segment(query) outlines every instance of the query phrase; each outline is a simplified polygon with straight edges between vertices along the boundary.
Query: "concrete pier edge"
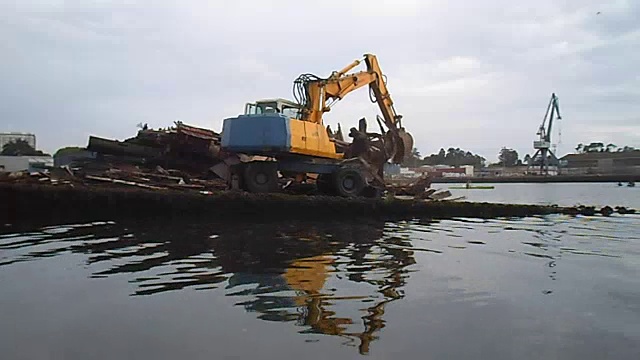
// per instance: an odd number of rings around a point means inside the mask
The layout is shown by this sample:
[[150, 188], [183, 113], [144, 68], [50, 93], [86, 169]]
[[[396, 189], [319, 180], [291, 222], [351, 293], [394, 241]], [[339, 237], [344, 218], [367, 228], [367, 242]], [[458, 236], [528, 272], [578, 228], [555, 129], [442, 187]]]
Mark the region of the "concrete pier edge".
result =
[[114, 220], [120, 218], [136, 219], [161, 218], [174, 218], [225, 219], [242, 221], [263, 220], [311, 219], [354, 220], [365, 218], [427, 218], [442, 219], [460, 217], [483, 218], [512, 217], [523, 217], [556, 214], [591, 216], [601, 214], [607, 216], [613, 213], [592, 207], [564, 207], [554, 206], [464, 202], [460, 201], [427, 202], [416, 200], [348, 198], [278, 194], [251, 194], [239, 192], [224, 192], [207, 195], [202, 194], [113, 187], [82, 187], [74, 188], [33, 184], [0, 184], [0, 222], [7, 224], [38, 219], [79, 219]]

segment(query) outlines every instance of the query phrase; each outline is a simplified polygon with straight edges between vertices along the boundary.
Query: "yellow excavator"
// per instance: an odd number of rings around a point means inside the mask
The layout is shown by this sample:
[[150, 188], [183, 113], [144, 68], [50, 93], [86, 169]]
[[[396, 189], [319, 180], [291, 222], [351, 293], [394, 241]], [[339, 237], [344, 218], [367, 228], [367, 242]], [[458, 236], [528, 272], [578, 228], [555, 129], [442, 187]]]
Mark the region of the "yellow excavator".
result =
[[[396, 113], [393, 101], [387, 88], [386, 79], [381, 70], [375, 55], [365, 54], [363, 60], [357, 60], [326, 78], [310, 74], [302, 74], [294, 82], [293, 90], [295, 102], [284, 99], [266, 99], [245, 105], [245, 114], [223, 120], [221, 148], [225, 152], [263, 157], [257, 160], [235, 164], [229, 176], [243, 189], [252, 192], [274, 192], [278, 190], [278, 172], [293, 175], [298, 178], [303, 178], [308, 174], [317, 174], [318, 189], [325, 193], [347, 197], [377, 194], [369, 190], [382, 187], [382, 168], [385, 162], [401, 163], [410, 156], [413, 145], [413, 138], [401, 125], [402, 116]], [[381, 134], [367, 132], [365, 119], [360, 120], [359, 129], [352, 128], [349, 135], [354, 139], [351, 143], [347, 143], [323, 125], [323, 115], [330, 110], [331, 106], [351, 92], [367, 85], [369, 86], [371, 100], [379, 105], [382, 116], [377, 118]], [[366, 63], [366, 70], [348, 73], [362, 62]]]

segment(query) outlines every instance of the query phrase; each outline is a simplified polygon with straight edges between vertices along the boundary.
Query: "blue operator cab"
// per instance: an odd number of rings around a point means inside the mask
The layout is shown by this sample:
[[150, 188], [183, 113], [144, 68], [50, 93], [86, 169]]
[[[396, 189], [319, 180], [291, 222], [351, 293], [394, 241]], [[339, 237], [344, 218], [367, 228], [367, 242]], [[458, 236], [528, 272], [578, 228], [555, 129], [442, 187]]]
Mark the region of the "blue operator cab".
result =
[[287, 152], [291, 152], [291, 119], [300, 119], [299, 105], [284, 99], [266, 99], [245, 105], [245, 114], [223, 120], [221, 146], [223, 150], [234, 152], [254, 154]]

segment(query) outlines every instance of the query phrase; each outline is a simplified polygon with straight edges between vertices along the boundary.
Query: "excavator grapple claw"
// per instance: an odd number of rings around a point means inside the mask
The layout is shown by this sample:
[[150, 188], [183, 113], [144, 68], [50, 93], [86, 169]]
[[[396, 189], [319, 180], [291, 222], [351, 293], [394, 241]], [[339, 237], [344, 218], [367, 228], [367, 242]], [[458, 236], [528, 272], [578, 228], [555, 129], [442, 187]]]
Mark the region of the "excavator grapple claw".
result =
[[403, 127], [393, 132], [388, 132], [386, 139], [388, 152], [390, 156], [389, 159], [394, 163], [398, 164], [402, 164], [411, 157], [413, 148], [414, 142], [412, 135], [405, 130]]
[[401, 145], [403, 148], [402, 153], [403, 151], [403, 157], [401, 163], [407, 160], [412, 156], [414, 144], [414, 140], [411, 134], [407, 132], [404, 128], [400, 128], [398, 132], [398, 134], [401, 140]]

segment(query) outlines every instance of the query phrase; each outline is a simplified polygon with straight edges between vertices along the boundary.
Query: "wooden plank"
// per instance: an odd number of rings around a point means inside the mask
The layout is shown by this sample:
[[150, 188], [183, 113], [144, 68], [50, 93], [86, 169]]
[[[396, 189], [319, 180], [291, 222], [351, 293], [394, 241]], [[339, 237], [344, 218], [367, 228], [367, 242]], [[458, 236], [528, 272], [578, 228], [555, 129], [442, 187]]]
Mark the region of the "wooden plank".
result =
[[430, 199], [435, 200], [441, 200], [452, 196], [451, 192], [447, 190], [446, 191], [435, 193], [429, 196]]
[[139, 183], [128, 181], [117, 179], [108, 178], [89, 175], [86, 175], [85, 178], [88, 179], [97, 181], [108, 182], [125, 185], [132, 186], [155, 190], [164, 190], [168, 188], [162, 187], [158, 187]]

